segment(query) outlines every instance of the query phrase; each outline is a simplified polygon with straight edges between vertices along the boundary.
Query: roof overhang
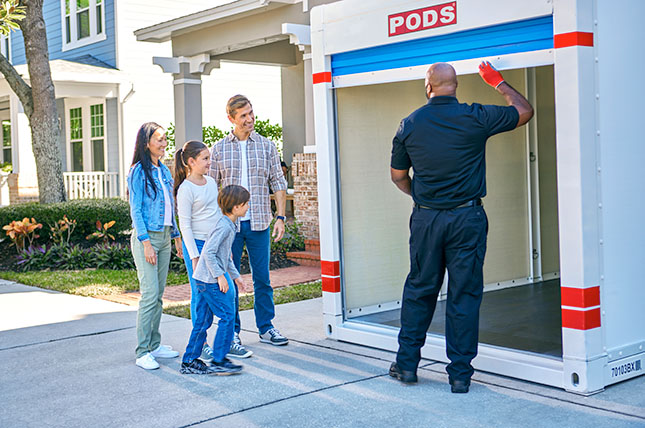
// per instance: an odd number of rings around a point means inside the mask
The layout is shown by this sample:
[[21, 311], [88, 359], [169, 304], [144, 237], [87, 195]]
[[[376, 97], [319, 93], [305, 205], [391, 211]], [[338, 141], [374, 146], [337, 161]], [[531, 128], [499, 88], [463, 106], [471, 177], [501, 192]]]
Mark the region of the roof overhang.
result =
[[285, 6], [301, 3], [304, 0], [237, 0], [229, 3], [174, 19], [137, 30], [134, 33], [138, 41], [153, 42], [159, 43], [169, 41], [173, 35], [197, 30], [201, 28], [236, 20], [241, 18]]
[[[116, 69], [106, 68], [59, 59], [50, 61], [50, 67], [53, 83], [62, 82], [90, 83], [111, 84], [117, 84], [130, 82], [124, 72]], [[29, 76], [27, 64], [22, 64], [15, 67], [16, 71], [26, 80], [29, 80]]]

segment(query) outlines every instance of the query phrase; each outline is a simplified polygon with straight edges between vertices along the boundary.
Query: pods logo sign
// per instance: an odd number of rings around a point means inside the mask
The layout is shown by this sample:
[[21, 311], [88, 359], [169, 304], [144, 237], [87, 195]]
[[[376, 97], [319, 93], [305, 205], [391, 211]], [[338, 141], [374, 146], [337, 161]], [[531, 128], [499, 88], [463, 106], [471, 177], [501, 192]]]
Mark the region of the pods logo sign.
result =
[[389, 37], [449, 25], [457, 24], [457, 16], [456, 1], [441, 4], [425, 8], [394, 14], [388, 16], [388, 29]]

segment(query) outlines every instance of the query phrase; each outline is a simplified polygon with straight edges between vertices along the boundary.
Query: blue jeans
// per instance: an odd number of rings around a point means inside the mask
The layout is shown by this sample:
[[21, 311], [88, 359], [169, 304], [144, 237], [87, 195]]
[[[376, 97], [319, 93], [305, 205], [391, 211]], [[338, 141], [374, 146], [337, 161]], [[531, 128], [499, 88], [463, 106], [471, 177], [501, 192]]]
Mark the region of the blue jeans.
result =
[[236, 292], [231, 281], [227, 279], [229, 286], [227, 293], [221, 292], [217, 283], [213, 284], [206, 283], [196, 280], [195, 284], [199, 298], [198, 303], [195, 307], [195, 316], [193, 320], [193, 328], [182, 361], [188, 363], [198, 358], [201, 354], [203, 345], [206, 338], [206, 331], [212, 324], [214, 315], [220, 319], [212, 347], [214, 361], [219, 362], [223, 361], [230, 348], [234, 332], [235, 306]]
[[[199, 305], [203, 296], [199, 294], [193, 276], [193, 272], [192, 261], [188, 253], [185, 243], [182, 241], [184, 260], [191, 289], [191, 300], [190, 311], [193, 327], [195, 326], [196, 314], [196, 306]], [[205, 241], [195, 239], [196, 246], [198, 250], [199, 254], [201, 254]], [[227, 271], [225, 276], [229, 284], [233, 283]]]
[[[270, 284], [269, 272], [270, 254], [270, 228], [260, 231], [251, 231], [250, 221], [242, 221], [240, 225], [240, 232], [236, 233], [232, 247], [233, 261], [239, 272], [242, 252], [245, 244], [248, 252], [254, 288], [254, 308], [256, 323], [259, 333], [263, 334], [273, 327], [272, 320], [275, 315], [275, 308], [273, 298], [273, 290]], [[241, 328], [239, 313], [239, 301], [236, 284], [235, 309], [236, 313], [235, 320], [235, 332], [239, 333]]]

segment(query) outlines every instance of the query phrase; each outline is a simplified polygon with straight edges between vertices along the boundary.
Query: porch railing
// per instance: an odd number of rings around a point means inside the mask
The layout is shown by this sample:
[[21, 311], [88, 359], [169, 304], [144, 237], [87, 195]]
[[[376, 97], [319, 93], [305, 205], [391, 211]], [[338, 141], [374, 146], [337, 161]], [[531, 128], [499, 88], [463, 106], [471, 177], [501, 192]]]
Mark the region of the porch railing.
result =
[[106, 198], [117, 197], [119, 192], [118, 187], [118, 173], [114, 172], [63, 172], [64, 183], [68, 199]]

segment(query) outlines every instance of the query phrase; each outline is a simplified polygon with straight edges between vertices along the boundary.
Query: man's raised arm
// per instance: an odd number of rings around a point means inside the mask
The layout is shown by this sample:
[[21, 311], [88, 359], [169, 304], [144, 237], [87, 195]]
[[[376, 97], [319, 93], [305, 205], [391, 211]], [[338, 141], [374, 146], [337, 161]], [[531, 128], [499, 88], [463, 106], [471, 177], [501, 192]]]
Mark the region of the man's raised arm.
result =
[[534, 111], [527, 99], [504, 80], [500, 72], [495, 69], [488, 61], [481, 63], [479, 67], [479, 74], [485, 82], [497, 90], [502, 95], [503, 95], [508, 105], [513, 107], [519, 112], [519, 120], [516, 127], [519, 127], [525, 124], [533, 117]]

